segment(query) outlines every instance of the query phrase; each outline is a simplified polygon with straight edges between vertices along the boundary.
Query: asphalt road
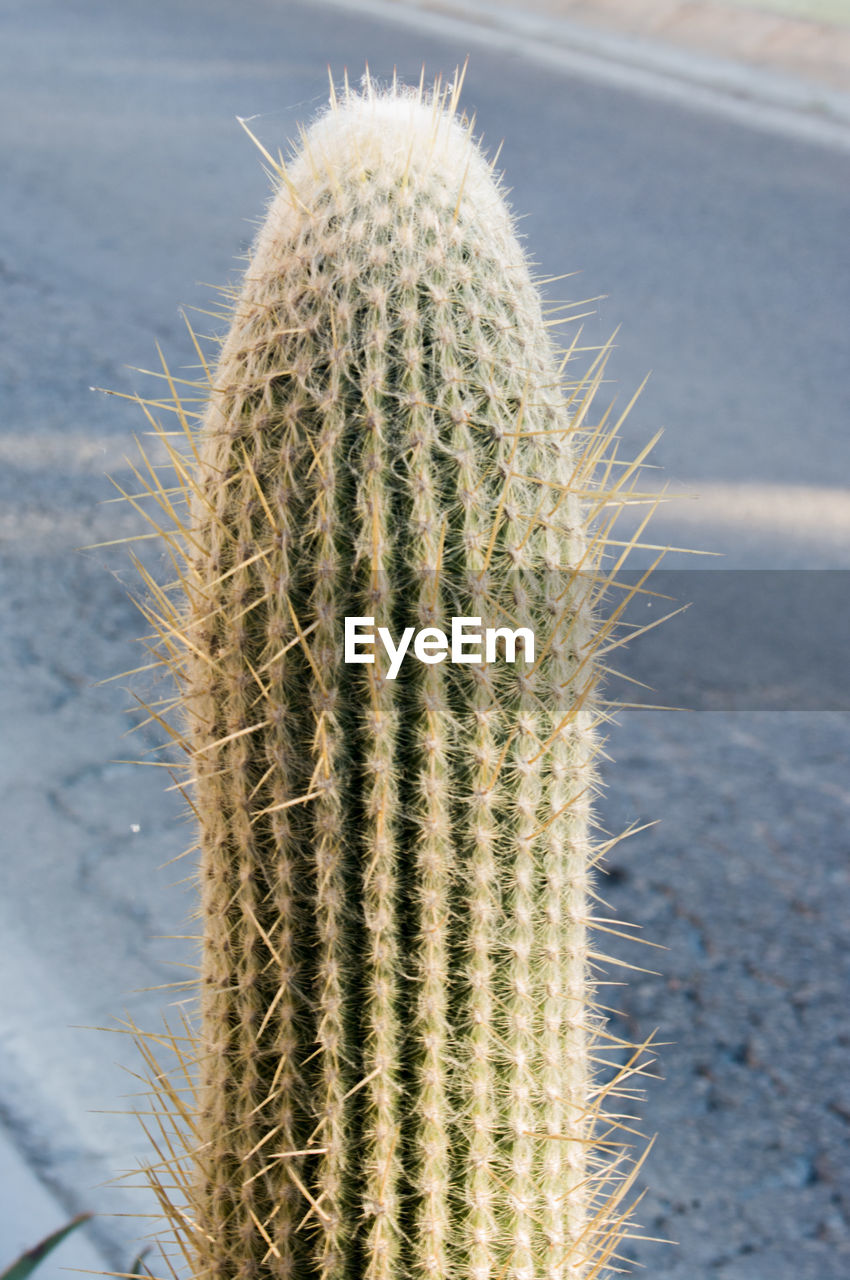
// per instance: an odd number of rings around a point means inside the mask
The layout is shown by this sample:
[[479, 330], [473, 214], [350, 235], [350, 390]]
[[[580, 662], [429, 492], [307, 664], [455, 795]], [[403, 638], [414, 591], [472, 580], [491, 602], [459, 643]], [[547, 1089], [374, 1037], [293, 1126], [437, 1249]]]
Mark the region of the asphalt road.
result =
[[[846, 154], [545, 68], [524, 58], [456, 44], [316, 5], [264, 2], [5, 0], [1, 16], [0, 373], [4, 411], [0, 451], [0, 684], [4, 980], [0, 994], [0, 1116], [19, 1148], [70, 1207], [133, 1212], [141, 1200], [96, 1185], [145, 1151], [131, 1122], [106, 1113], [137, 1087], [113, 1063], [136, 1066], [126, 1042], [74, 1027], [107, 1024], [124, 1010], [151, 1026], [167, 996], [156, 990], [191, 956], [154, 936], [182, 931], [191, 893], [158, 867], [189, 843], [173, 796], [164, 795], [161, 771], [116, 763], [145, 749], [124, 739], [127, 697], [118, 684], [94, 683], [139, 664], [140, 619], [126, 596], [126, 553], [74, 549], [140, 531], [132, 510], [109, 504], [108, 470], [123, 483], [139, 412], [88, 388], [150, 389], [128, 366], [152, 367], [157, 339], [174, 365], [193, 361], [177, 306], [210, 307], [213, 296], [201, 283], [233, 280], [267, 195], [266, 177], [236, 115], [276, 148], [326, 101], [327, 68], [419, 79], [471, 59], [463, 100], [501, 161], [540, 274], [580, 273], [549, 291], [575, 300], [607, 294], [584, 331], [590, 344], [621, 325], [607, 395], [626, 399], [650, 368], [653, 378], [624, 430], [626, 451], [665, 427], [655, 459], [676, 491], [701, 493], [659, 516], [655, 540], [726, 551], [730, 593], [712, 601], [715, 622], [758, 608], [765, 570], [850, 570], [850, 362], [847, 358], [850, 197]], [[850, 1268], [847, 922], [850, 917], [848, 830], [850, 720], [835, 692], [846, 689], [840, 615], [845, 576], [814, 579], [795, 663], [814, 667], [806, 635], [830, 636], [814, 702], [794, 682], [767, 704], [755, 696], [761, 649], [744, 634], [728, 663], [749, 662], [753, 681], [717, 683], [715, 711], [627, 713], [613, 734], [601, 822], [609, 831], [660, 818], [661, 824], [616, 848], [604, 890], [616, 910], [664, 946], [657, 977], [640, 976], [617, 996], [629, 1033], [670, 1042], [644, 1108], [646, 1132], [658, 1132], [640, 1218], [648, 1235], [676, 1239], [679, 1246], [635, 1244], [635, 1256], [670, 1280], [844, 1280]], [[125, 1267], [137, 1220], [104, 1221], [99, 1236], [114, 1267]], [[777, 638], [800, 607], [790, 577], [772, 604]], [[659, 630], [656, 655], [680, 656]]]

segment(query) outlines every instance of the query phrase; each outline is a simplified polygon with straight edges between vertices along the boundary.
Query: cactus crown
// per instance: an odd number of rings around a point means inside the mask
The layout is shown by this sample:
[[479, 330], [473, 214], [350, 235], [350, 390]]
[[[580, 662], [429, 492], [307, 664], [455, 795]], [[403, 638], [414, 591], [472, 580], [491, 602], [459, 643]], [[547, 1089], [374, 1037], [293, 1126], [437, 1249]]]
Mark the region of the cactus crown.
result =
[[[605, 1109], [642, 1069], [644, 1046], [627, 1046], [607, 1032], [595, 998], [591, 868], [603, 852], [589, 837], [599, 726], [610, 713], [598, 694], [600, 648], [616, 643], [595, 608], [618, 566], [602, 568], [611, 529], [640, 462], [615, 470], [610, 423], [588, 423], [609, 348], [571, 380], [577, 337], [560, 362], [498, 182], [456, 110], [461, 77], [446, 89], [347, 92], [310, 129], [289, 168], [266, 153], [277, 188], [237, 296], [217, 364], [202, 380], [207, 401], [198, 429], [166, 369], [184, 448], [148, 413], [170, 458], [174, 484], [152, 467], [143, 484], [173, 526], [165, 536], [178, 573], [174, 591], [148, 583], [157, 654], [177, 679], [180, 725], [171, 731], [188, 758], [190, 801], [200, 828], [202, 955], [199, 1016], [170, 1038], [182, 1084], [162, 1069], [145, 1041], [171, 1180], [154, 1164], [148, 1172], [174, 1235], [169, 1253], [196, 1277], [253, 1278], [548, 1280], [600, 1277], [625, 1231], [625, 1199], [636, 1170], [622, 1141], [630, 1121]], [[343, 661], [344, 617], [369, 617], [392, 632], [443, 625], [451, 614], [527, 626], [538, 638], [535, 656], [468, 664], [407, 661], [392, 679], [385, 652], [356, 667]]]

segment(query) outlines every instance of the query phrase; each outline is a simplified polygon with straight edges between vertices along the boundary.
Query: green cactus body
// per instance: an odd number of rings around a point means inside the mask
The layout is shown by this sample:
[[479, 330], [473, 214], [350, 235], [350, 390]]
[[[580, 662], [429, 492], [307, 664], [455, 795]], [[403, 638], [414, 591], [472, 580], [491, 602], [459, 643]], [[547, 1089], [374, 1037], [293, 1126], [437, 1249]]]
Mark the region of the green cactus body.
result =
[[[190, 500], [181, 606], [165, 647], [179, 676], [200, 828], [203, 943], [200, 1021], [194, 1044], [200, 1075], [180, 1183], [184, 1208], [169, 1210], [192, 1275], [230, 1280], [322, 1277], [326, 1280], [564, 1280], [599, 1276], [620, 1235], [626, 1174], [601, 1109], [607, 1090], [588, 1065], [602, 1031], [591, 984], [595, 955], [589, 948], [590, 800], [594, 784], [598, 628], [592, 616], [602, 541], [587, 532], [609, 495], [589, 486], [603, 438], [583, 428], [590, 383], [566, 396], [538, 296], [497, 183], [447, 95], [375, 90], [333, 101], [279, 181], [232, 314], [197, 443], [177, 474]], [[368, 616], [397, 635], [466, 615], [535, 629], [536, 657], [469, 664], [405, 660], [394, 679], [382, 645], [371, 663], [344, 662], [343, 619]]]

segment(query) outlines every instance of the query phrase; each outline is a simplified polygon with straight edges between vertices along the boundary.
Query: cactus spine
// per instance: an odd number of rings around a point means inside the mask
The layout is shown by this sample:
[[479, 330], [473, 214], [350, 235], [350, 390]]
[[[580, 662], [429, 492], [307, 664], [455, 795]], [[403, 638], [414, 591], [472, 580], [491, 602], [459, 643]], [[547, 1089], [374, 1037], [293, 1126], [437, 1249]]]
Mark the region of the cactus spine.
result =
[[[605, 532], [590, 532], [612, 491], [591, 481], [608, 439], [584, 420], [603, 362], [566, 393], [539, 299], [497, 183], [456, 110], [459, 80], [446, 92], [349, 92], [313, 125], [289, 168], [272, 160], [277, 189], [237, 298], [197, 437], [174, 396], [191, 445], [183, 455], [164, 436], [189, 513], [180, 524], [179, 603], [160, 590], [148, 610], [178, 681], [200, 833], [203, 938], [200, 1025], [190, 1033], [199, 1071], [194, 1102], [176, 1105], [186, 1151], [172, 1161], [183, 1202], [178, 1207], [152, 1172], [182, 1255], [197, 1278], [570, 1280], [600, 1277], [622, 1234], [628, 1175], [603, 1101], [636, 1069], [634, 1059], [602, 1081], [589, 1065], [605, 1034], [592, 989], [589, 823], [599, 716], [593, 651], [606, 631], [592, 622]], [[452, 614], [532, 626], [538, 640], [535, 660], [464, 665], [406, 661], [394, 680], [380, 645], [370, 665], [343, 662], [342, 620], [356, 614], [393, 630], [440, 625]], [[173, 516], [176, 500], [156, 476], [150, 491]]]

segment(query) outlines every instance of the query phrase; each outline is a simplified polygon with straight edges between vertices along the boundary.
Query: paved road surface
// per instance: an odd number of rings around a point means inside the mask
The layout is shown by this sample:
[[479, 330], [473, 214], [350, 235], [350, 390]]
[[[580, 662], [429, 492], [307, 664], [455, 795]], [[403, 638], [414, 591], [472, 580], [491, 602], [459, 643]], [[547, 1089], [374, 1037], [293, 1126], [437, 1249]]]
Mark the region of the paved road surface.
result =
[[[139, 619], [125, 594], [126, 556], [73, 548], [139, 530], [133, 513], [111, 504], [104, 470], [123, 480], [139, 416], [121, 402], [89, 393], [92, 383], [130, 391], [145, 384], [126, 365], [150, 366], [157, 338], [175, 363], [191, 361], [177, 304], [209, 305], [200, 282], [231, 278], [267, 193], [264, 175], [234, 116], [254, 115], [259, 136], [277, 146], [326, 99], [326, 64], [418, 78], [420, 65], [450, 73], [468, 49], [316, 6], [248, 0], [237, 8], [220, 0], [6, 2], [0, 90], [4, 193], [0, 214], [0, 373], [3, 383], [0, 670], [0, 779], [6, 888], [0, 911], [6, 979], [0, 994], [0, 1115], [14, 1141], [70, 1206], [132, 1211], [138, 1201], [95, 1186], [142, 1151], [131, 1123], [105, 1113], [136, 1087], [113, 1063], [135, 1064], [126, 1043], [71, 1026], [106, 1023], [125, 1008], [151, 1025], [164, 995], [130, 993], [170, 981], [183, 954], [153, 936], [182, 930], [187, 891], [169, 886], [183, 871], [155, 870], [188, 841], [158, 772], [114, 763], [143, 749], [124, 741], [126, 693], [93, 682], [138, 664]], [[609, 830], [661, 817], [662, 825], [617, 848], [606, 889], [614, 907], [665, 945], [659, 976], [630, 983], [618, 1000], [631, 1033], [672, 1041], [645, 1108], [646, 1131], [659, 1133], [641, 1217], [649, 1235], [676, 1238], [680, 1246], [636, 1245], [638, 1258], [671, 1280], [843, 1280], [850, 1269], [847, 1070], [848, 714], [795, 709], [725, 710], [692, 714], [632, 713], [612, 735], [609, 789], [599, 817]], [[575, 298], [609, 294], [585, 332], [595, 342], [622, 325], [613, 372], [624, 398], [650, 368], [654, 376], [626, 431], [628, 448], [665, 426], [657, 458], [675, 487], [704, 494], [659, 521], [658, 537], [726, 550], [734, 567], [848, 568], [848, 295], [846, 155], [536, 66], [519, 57], [473, 49], [465, 96], [491, 146], [505, 138], [502, 158], [527, 240], [544, 274], [581, 270], [561, 287]], [[100, 1227], [112, 1266], [125, 1266], [136, 1222], [121, 1218]], [[811, 629], [827, 626], [829, 597]]]

